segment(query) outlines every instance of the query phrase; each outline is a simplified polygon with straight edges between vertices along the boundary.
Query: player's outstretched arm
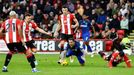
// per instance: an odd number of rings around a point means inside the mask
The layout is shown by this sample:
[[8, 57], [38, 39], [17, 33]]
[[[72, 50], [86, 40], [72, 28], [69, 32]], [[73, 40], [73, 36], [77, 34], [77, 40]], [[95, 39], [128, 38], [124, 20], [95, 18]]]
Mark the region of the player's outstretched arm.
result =
[[59, 20], [58, 22], [58, 26], [57, 24], [56, 30], [54, 34], [54, 37], [57, 38], [58, 37], [58, 33], [61, 28], [61, 25]]
[[42, 29], [38, 27], [35, 29], [41, 33], [51, 36], [52, 36], [52, 34], [47, 32]]

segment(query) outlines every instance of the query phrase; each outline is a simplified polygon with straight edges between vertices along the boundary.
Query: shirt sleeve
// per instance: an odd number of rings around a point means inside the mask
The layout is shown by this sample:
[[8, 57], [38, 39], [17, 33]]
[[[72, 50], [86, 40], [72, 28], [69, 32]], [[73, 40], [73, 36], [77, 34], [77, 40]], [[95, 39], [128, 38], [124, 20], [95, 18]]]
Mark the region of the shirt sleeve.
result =
[[76, 17], [74, 16], [76, 15], [72, 14], [69, 16], [73, 19]]
[[36, 23], [32, 23], [32, 28], [35, 29], [38, 27]]

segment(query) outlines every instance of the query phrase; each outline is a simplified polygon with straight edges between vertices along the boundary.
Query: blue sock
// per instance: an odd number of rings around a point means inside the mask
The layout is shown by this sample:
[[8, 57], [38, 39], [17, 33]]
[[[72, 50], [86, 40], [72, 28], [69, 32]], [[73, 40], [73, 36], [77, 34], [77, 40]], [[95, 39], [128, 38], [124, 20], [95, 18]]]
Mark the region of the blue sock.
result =
[[89, 52], [92, 52], [92, 50], [90, 46], [88, 45], [87, 44], [87, 48]]
[[86, 49], [86, 45], [83, 44], [83, 49], [85, 50]]

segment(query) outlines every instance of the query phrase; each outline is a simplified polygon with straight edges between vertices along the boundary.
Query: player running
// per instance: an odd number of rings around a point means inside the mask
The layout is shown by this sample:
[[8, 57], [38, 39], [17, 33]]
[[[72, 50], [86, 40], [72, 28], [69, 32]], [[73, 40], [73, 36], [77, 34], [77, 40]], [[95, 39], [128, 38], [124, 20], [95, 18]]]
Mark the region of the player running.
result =
[[[89, 18], [85, 15], [82, 15], [82, 17], [83, 19], [79, 21], [80, 26], [82, 33], [82, 38], [84, 42], [83, 47], [85, 49], [87, 45], [87, 49], [90, 53], [91, 51], [91, 57], [93, 57], [93, 55], [91, 47], [89, 45], [90, 32], [88, 31], [90, 31], [90, 27], [91, 25], [88, 19], [86, 18]], [[85, 47], [85, 45], [86, 45], [86, 46]]]
[[[52, 36], [52, 34], [50, 33], [45, 32], [45, 31], [38, 27], [36, 23], [32, 22], [31, 23], [32, 17], [32, 15], [28, 13], [26, 13], [25, 16], [24, 22], [23, 20], [22, 22], [21, 26], [22, 24], [22, 29], [24, 41], [26, 44], [26, 45], [31, 51], [36, 53], [36, 51], [37, 51], [35, 46], [33, 45], [34, 41], [32, 38], [31, 33], [31, 29], [34, 29], [42, 33], [47, 35]], [[32, 55], [32, 56], [34, 60], [35, 65], [37, 65], [38, 64], [36, 60], [34, 55]]]
[[[58, 21], [58, 25], [54, 34], [54, 38], [55, 36], [57, 39], [59, 30], [61, 30], [61, 40], [59, 44], [60, 45], [58, 45], [61, 50], [61, 53], [63, 51], [63, 47], [65, 42], [70, 38], [73, 38], [74, 30], [72, 29], [77, 28], [78, 28], [79, 24], [78, 26], [78, 22], [74, 15], [74, 14], [69, 13], [68, 8], [65, 6], [63, 6], [62, 9], [63, 14], [60, 15]], [[72, 24], [73, 20], [75, 23], [75, 25]]]
[[74, 55], [75, 56], [76, 56], [78, 60], [82, 67], [83, 65], [84, 67], [85, 61], [84, 50], [80, 45], [80, 43], [76, 41], [72, 38], [70, 38], [69, 40], [68, 38], [68, 42], [65, 46], [64, 44], [64, 50], [61, 54], [61, 61], [62, 59], [61, 63], [64, 62], [65, 58], [65, 57], [69, 57]]
[[15, 11], [12, 11], [9, 13], [10, 19], [7, 19], [3, 24], [0, 30], [0, 32], [1, 34], [3, 30], [5, 34], [5, 39], [4, 39], [6, 43], [9, 50], [9, 51], [6, 57], [4, 65], [2, 69], [2, 72], [8, 72], [7, 67], [9, 63], [11, 60], [13, 54], [17, 52], [15, 51], [19, 52], [23, 52], [27, 57], [28, 63], [29, 61], [32, 69], [32, 72], [40, 72], [36, 69], [35, 64], [31, 55], [33, 54], [26, 48], [28, 47], [26, 47], [24, 42], [20, 42], [24, 40], [23, 39], [21, 25], [20, 26], [21, 22], [20, 20], [16, 18], [17, 15]]

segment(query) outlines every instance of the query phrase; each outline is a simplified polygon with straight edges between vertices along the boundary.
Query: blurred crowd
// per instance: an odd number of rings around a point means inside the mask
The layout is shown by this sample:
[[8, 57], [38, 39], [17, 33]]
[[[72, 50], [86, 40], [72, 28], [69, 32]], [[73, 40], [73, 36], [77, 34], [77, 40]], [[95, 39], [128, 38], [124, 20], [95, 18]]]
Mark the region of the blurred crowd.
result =
[[[84, 13], [87, 17], [88, 15], [88, 20], [90, 21], [91, 25], [91, 38], [103, 39], [105, 38], [112, 39], [116, 37], [116, 31], [121, 29], [125, 31], [126, 35], [130, 35], [129, 34], [133, 29], [134, 31], [134, 0], [0, 0], [0, 23], [1, 23], [6, 19], [8, 18], [8, 15], [11, 10], [15, 10], [18, 15], [18, 19], [19, 18], [23, 20], [24, 18], [24, 14], [27, 12], [33, 15], [34, 16], [34, 20], [37, 24], [40, 27], [46, 31], [53, 33], [55, 32], [56, 27], [58, 23], [58, 16], [62, 13], [61, 10], [62, 6], [64, 5], [68, 6], [70, 12], [75, 14], [75, 15], [79, 22], [82, 18], [78, 12], [78, 11], [81, 7], [84, 9]], [[35, 31], [33, 31], [33, 37], [38, 38], [46, 38], [46, 35], [43, 35]], [[80, 31], [78, 30], [75, 37], [77, 38], [81, 38], [80, 34], [79, 36]]]

